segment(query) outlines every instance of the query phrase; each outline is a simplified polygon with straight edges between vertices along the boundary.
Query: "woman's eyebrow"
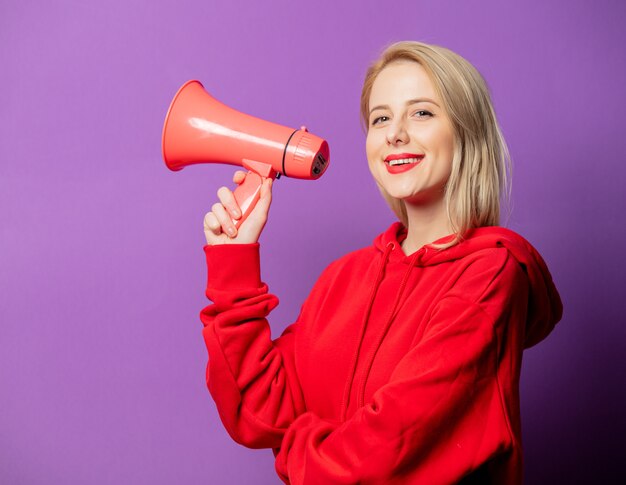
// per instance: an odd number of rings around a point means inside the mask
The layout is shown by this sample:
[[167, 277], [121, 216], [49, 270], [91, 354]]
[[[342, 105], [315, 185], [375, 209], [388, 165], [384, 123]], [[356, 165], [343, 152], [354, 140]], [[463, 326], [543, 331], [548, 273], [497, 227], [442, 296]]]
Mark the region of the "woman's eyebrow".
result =
[[[438, 107], [440, 107], [435, 101], [429, 98], [417, 98], [406, 101], [405, 105], [409, 105], [424, 102], [430, 103]], [[389, 109], [389, 105], [379, 105], [374, 107], [370, 110], [370, 114], [374, 111], [378, 109]]]

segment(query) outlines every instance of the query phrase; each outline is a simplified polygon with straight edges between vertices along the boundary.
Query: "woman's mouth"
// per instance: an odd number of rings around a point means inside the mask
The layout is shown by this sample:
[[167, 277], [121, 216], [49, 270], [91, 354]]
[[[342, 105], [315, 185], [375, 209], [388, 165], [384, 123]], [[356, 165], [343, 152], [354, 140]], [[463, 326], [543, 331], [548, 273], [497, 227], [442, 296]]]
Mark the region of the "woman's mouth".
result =
[[421, 161], [424, 157], [424, 155], [412, 154], [400, 154], [396, 155], [391, 155], [384, 159], [386, 170], [392, 174], [396, 174], [405, 172], [417, 166]]

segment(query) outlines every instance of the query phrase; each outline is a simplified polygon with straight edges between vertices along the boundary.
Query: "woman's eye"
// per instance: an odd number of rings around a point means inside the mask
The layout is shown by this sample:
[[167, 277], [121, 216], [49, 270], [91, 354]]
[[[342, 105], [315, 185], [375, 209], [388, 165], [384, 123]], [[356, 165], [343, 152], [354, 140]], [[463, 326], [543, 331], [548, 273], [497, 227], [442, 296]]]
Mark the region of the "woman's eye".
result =
[[374, 125], [375, 125], [381, 122], [387, 121], [389, 118], [386, 116], [381, 116], [374, 119], [371, 124]]
[[426, 117], [432, 117], [433, 115], [432, 113], [426, 110], [419, 110], [414, 113], [414, 114], [419, 117], [421, 118]]

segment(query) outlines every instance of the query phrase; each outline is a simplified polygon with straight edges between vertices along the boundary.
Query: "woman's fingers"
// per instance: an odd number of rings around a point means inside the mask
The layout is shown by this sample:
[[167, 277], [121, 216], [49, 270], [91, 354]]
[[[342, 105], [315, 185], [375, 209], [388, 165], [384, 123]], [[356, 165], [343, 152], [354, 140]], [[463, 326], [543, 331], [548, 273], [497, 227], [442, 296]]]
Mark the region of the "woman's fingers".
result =
[[[242, 219], [241, 211], [233, 192], [224, 186], [218, 190], [219, 201], [214, 204], [204, 218], [204, 230], [208, 245], [240, 243], [238, 244], [246, 244], [257, 242], [267, 220], [272, 197], [272, 178], [263, 179], [260, 189], [258, 202], [246, 220], [237, 229], [234, 221]], [[240, 185], [246, 178], [248, 172], [238, 171], [233, 178], [234, 182]]]
[[216, 235], [222, 234], [221, 227], [219, 222], [213, 213], [211, 211], [205, 215], [204, 222], [204, 228], [205, 232], [210, 232]]
[[270, 178], [268, 178], [263, 181], [259, 195], [260, 199], [257, 205], [260, 204], [265, 214], [265, 218], [267, 218], [267, 213], [269, 209], [271, 203], [272, 193], [273, 180]]
[[247, 173], [245, 171], [241, 171], [239, 170], [235, 172], [233, 176], [233, 182], [239, 185], [240, 184], [244, 181], [245, 178]]
[[217, 220], [220, 226], [222, 232], [226, 234], [232, 238], [236, 236], [237, 230], [233, 224], [231, 216], [227, 211], [224, 206], [220, 203], [216, 203], [212, 206], [211, 210], [213, 214]]
[[218, 189], [217, 194], [220, 201], [223, 206], [228, 212], [233, 219], [239, 219], [241, 216], [241, 211], [235, 199], [234, 195], [232, 191], [226, 187], [222, 187]]

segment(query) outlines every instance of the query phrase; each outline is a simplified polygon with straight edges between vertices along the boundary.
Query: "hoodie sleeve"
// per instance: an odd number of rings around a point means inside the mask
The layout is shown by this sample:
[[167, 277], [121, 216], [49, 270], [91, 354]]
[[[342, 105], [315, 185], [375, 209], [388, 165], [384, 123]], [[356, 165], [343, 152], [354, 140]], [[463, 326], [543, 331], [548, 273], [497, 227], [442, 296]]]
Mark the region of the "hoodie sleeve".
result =
[[388, 383], [376, 392], [371, 401], [342, 423], [322, 419], [310, 412], [305, 412], [289, 426], [276, 459], [276, 470], [284, 483], [303, 484], [454, 483], [503, 452], [513, 453], [515, 435], [511, 429], [517, 429], [517, 387], [528, 295], [528, 279], [514, 258], [505, 257], [496, 268], [480, 263], [470, 266], [447, 295], [435, 306], [421, 340], [397, 365]]
[[293, 340], [298, 327], [297, 323], [288, 327], [278, 339], [272, 341], [266, 316], [277, 306], [278, 300], [260, 280], [259, 244], [204, 246], [208, 269], [207, 296], [213, 303], [202, 310], [200, 317], [204, 327], [203, 333], [209, 356], [206, 375], [208, 388], [216, 404], [221, 419], [227, 431], [236, 442], [252, 448], [274, 448], [280, 446], [286, 428], [305, 410], [303, 397], [294, 367]]

